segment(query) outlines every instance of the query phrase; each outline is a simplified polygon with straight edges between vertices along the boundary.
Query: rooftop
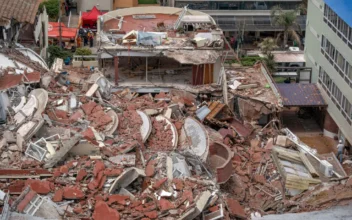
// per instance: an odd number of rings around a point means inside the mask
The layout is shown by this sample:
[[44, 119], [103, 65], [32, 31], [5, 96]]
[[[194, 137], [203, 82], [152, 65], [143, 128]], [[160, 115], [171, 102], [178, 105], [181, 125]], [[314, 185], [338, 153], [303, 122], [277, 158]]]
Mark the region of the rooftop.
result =
[[231, 90], [232, 94], [253, 99], [261, 102], [273, 104], [278, 105], [280, 102], [279, 98], [275, 94], [273, 90], [270, 85], [273, 82], [269, 82], [264, 72], [261, 71], [261, 68], [251, 67], [237, 67], [226, 70], [228, 84], [230, 85]]
[[140, 7], [121, 9], [109, 12], [101, 16], [100, 20], [102, 21], [98, 26], [98, 37], [101, 41], [104, 49], [119, 51], [137, 51], [150, 52], [152, 47], [154, 52], [158, 53], [163, 50], [178, 49], [192, 50], [196, 49], [223, 50], [224, 44], [224, 39], [222, 31], [216, 24], [214, 20], [208, 15], [202, 12], [192, 10], [169, 7], [151, 6], [153, 7]]
[[319, 89], [317, 88], [316, 84], [276, 84], [282, 96], [283, 100], [283, 105], [286, 106], [325, 106], [327, 105], [324, 100], [321, 94]]
[[36, 14], [38, 10], [39, 4], [40, 4], [42, 0], [0, 0], [0, 14], [2, 18], [11, 19], [13, 18], [19, 22], [27, 22], [32, 24], [34, 23]]
[[278, 63], [284, 63], [301, 62], [305, 62], [304, 52], [283, 52], [279, 51], [281, 52], [273, 52], [274, 58], [274, 60]]

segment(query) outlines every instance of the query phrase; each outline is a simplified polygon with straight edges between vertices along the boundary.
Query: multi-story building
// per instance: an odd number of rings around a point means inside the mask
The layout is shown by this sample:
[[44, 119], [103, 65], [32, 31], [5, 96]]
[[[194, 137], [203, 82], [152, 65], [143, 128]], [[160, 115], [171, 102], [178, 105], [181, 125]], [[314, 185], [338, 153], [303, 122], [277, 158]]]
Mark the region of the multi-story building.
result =
[[328, 135], [334, 136], [338, 134], [339, 138], [346, 140], [352, 144], [352, 17], [350, 13], [352, 10], [352, 0], [308, 0], [308, 12], [305, 48], [306, 65], [313, 68], [313, 82], [317, 82], [324, 98], [328, 104], [328, 117], [326, 117], [325, 128], [324, 133]]
[[[169, 5], [175, 7], [183, 7], [187, 5], [189, 9], [198, 10], [206, 13], [212, 16], [226, 34], [231, 35], [235, 32], [243, 31], [246, 32], [252, 32], [256, 34], [255, 36], [259, 37], [261, 32], [269, 32], [282, 31], [284, 28], [273, 24], [270, 14], [273, 7], [278, 5], [284, 10], [294, 10], [300, 7], [302, 0], [270, 0], [266, 1], [260, 0], [261, 1], [245, 0], [247, 1], [239, 0], [229, 0], [225, 1], [215, 0], [206, 1], [198, 0], [168, 0]], [[298, 15], [297, 21], [300, 25], [302, 30], [305, 30], [306, 19], [306, 15]]]

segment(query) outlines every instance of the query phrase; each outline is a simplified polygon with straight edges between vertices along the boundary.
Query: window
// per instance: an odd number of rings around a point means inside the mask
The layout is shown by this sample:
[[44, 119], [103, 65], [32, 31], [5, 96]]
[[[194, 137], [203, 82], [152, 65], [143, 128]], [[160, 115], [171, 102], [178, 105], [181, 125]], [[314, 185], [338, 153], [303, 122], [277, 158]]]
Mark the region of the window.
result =
[[338, 52], [336, 50], [336, 54], [335, 61], [340, 69], [343, 71], [344, 71], [345, 61], [344, 57]]
[[346, 61], [347, 66], [346, 64], [346, 74], [348, 78], [352, 81], [352, 66], [347, 62]]
[[342, 19], [332, 10], [329, 6], [325, 5], [324, 14], [324, 21], [338, 36], [339, 37], [352, 49], [352, 28]]

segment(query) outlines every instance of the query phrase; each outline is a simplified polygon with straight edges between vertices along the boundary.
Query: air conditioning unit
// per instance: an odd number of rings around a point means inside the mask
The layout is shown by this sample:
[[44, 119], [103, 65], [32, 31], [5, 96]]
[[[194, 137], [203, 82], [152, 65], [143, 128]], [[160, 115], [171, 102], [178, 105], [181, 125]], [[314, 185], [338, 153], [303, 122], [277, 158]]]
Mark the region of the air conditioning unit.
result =
[[322, 160], [320, 164], [320, 171], [327, 177], [332, 177], [333, 173], [333, 168], [332, 164], [331, 164], [327, 161], [326, 160]]

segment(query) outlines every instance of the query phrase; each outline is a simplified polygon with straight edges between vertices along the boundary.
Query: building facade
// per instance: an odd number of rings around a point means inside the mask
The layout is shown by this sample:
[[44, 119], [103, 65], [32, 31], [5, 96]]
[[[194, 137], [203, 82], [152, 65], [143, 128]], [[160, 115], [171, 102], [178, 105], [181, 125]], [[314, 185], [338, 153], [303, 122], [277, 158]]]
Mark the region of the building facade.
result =
[[332, 1], [334, 0], [308, 0], [308, 13], [305, 49], [306, 65], [313, 68], [313, 82], [317, 82], [318, 86], [322, 93], [324, 98], [328, 104], [328, 118], [332, 119], [335, 123], [331, 123], [331, 120], [328, 120], [324, 133], [329, 136], [334, 136], [337, 134], [340, 139], [347, 140], [352, 144], [352, 16], [349, 15], [352, 9], [352, 1], [348, 0]]
[[[294, 10], [301, 6], [302, 0], [281, 0], [259, 1], [248, 1], [238, 0], [224, 1], [214, 0], [210, 1], [190, 0], [168, 0], [170, 6], [177, 7], [183, 7], [187, 5], [189, 9], [198, 10], [206, 13], [212, 16], [226, 34], [232, 34], [239, 31], [254, 32], [258, 34], [261, 32], [270, 32], [283, 30], [283, 28], [273, 24], [270, 14], [273, 7], [278, 5], [285, 10]], [[299, 15], [297, 21], [300, 25], [302, 30], [305, 30], [306, 19], [306, 15]]]

